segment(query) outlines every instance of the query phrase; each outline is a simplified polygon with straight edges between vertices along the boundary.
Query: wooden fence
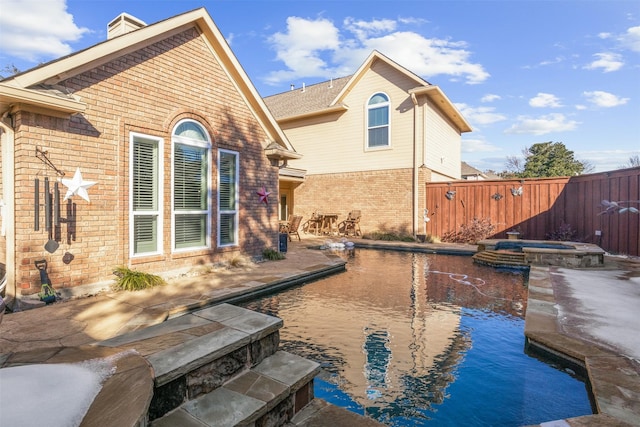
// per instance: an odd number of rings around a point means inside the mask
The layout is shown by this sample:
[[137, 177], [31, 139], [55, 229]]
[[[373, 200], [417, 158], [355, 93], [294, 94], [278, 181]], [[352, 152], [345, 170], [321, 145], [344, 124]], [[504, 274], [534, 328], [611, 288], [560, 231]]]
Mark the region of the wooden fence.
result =
[[469, 180], [426, 184], [426, 205], [429, 221], [424, 224], [427, 235], [442, 236], [447, 232], [459, 230], [463, 224], [469, 225], [474, 219], [489, 219], [497, 229], [492, 238], [506, 238], [509, 231], [520, 231], [520, 238], [531, 239], [545, 239], [549, 233], [558, 231], [564, 224], [576, 231], [577, 240], [597, 244], [610, 253], [640, 256], [640, 214], [627, 210], [622, 212], [613, 205], [607, 213], [602, 214], [607, 208], [601, 201], [619, 202], [619, 206], [640, 209], [640, 167], [572, 177], [513, 180], [473, 181]]

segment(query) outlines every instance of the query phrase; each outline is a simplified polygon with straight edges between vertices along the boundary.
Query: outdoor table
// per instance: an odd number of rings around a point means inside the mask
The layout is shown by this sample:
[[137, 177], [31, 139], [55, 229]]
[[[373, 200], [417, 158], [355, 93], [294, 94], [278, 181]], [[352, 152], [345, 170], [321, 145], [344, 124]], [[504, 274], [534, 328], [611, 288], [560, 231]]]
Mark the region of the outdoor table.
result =
[[338, 214], [330, 213], [328, 214], [322, 214], [322, 218], [321, 233], [330, 235], [336, 233], [337, 235], [337, 224]]

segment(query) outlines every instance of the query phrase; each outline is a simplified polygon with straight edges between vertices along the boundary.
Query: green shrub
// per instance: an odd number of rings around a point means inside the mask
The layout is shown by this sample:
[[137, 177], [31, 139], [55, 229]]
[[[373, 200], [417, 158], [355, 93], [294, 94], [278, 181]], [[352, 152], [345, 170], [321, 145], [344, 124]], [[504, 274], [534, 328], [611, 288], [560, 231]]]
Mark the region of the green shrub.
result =
[[166, 282], [159, 276], [148, 273], [133, 270], [122, 266], [115, 269], [114, 273], [118, 278], [116, 281], [116, 288], [121, 290], [134, 291], [145, 289], [165, 284]]
[[285, 259], [285, 255], [282, 253], [275, 250], [271, 248], [265, 248], [262, 253], [263, 258], [269, 260], [280, 260]]

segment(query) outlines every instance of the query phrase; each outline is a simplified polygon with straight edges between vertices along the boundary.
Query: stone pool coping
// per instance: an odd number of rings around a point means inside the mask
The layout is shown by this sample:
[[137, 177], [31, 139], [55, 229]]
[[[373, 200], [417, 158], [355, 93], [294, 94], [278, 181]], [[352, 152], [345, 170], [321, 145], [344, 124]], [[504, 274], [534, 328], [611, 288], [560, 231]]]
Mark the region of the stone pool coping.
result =
[[[38, 364], [74, 364], [99, 359], [109, 359], [114, 368], [113, 374], [106, 380], [82, 419], [81, 427], [100, 426], [107, 420], [114, 426], [139, 426], [146, 425], [147, 411], [153, 395], [153, 380], [154, 376], [152, 367], [143, 357], [135, 352], [114, 348], [82, 346], [78, 347], [54, 347], [0, 355], [0, 368]], [[64, 399], [64, 396], [52, 396], [52, 398]], [[33, 402], [34, 408], [38, 407], [37, 402]], [[46, 413], [41, 415], [46, 418]]]

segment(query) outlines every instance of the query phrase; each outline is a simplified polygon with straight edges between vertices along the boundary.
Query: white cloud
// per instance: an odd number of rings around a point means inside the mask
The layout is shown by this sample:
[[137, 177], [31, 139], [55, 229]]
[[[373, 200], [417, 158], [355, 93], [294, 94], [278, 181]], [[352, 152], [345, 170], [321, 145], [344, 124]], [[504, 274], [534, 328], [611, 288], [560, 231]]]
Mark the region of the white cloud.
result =
[[640, 52], [640, 26], [636, 26], [628, 29], [627, 32], [617, 38], [624, 47], [636, 52]]
[[356, 35], [357, 39], [361, 41], [366, 41], [367, 38], [383, 34], [394, 31], [397, 27], [397, 23], [390, 19], [366, 21], [360, 20], [355, 20], [349, 17], [344, 20], [344, 25], [346, 29]]
[[340, 44], [338, 31], [331, 21], [322, 18], [311, 20], [291, 16], [287, 20], [287, 33], [274, 33], [268, 40], [276, 52], [276, 57], [285, 64], [288, 70], [272, 72], [266, 81], [275, 84], [299, 77], [310, 76], [314, 77], [331, 75], [333, 72], [329, 63], [320, 55], [324, 51], [334, 51], [339, 48]]
[[69, 43], [79, 40], [89, 29], [79, 27], [74, 23], [72, 14], [67, 13], [66, 0], [2, 0], [3, 13], [0, 13], [0, 52], [12, 56], [32, 62], [52, 59], [72, 53], [72, 49]]
[[481, 98], [481, 102], [487, 103], [490, 102], [496, 101], [502, 99], [501, 96], [494, 94], [487, 94]]
[[598, 107], [602, 107], [607, 108], [614, 107], [626, 104], [629, 100], [629, 98], [621, 98], [616, 95], [607, 92], [601, 91], [586, 91], [582, 93], [588, 101]]
[[455, 103], [456, 108], [458, 109], [464, 118], [473, 124], [478, 125], [486, 125], [506, 120], [506, 116], [495, 112], [495, 107], [473, 107], [463, 103]]
[[466, 49], [466, 43], [434, 38], [430, 39], [411, 31], [401, 31], [397, 27], [410, 20], [395, 21], [390, 19], [365, 21], [348, 18], [344, 20], [342, 30], [336, 27], [333, 22], [323, 18], [311, 19], [296, 17], [288, 17], [286, 32], [273, 34], [268, 40], [276, 52], [276, 58], [284, 63], [286, 69], [271, 73], [265, 80], [270, 84], [288, 83], [292, 78], [315, 77], [339, 77], [353, 73], [373, 50], [377, 50], [402, 66], [427, 79], [439, 75], [447, 75], [454, 79], [462, 79], [469, 84], [476, 84], [485, 81], [489, 75], [481, 64], [470, 62], [471, 52]]
[[562, 107], [559, 98], [552, 94], [544, 93], [539, 93], [534, 97], [529, 100], [529, 106], [536, 108], [557, 108]]
[[501, 148], [486, 141], [486, 140], [477, 138], [473, 139], [469, 139], [463, 138], [461, 142], [461, 151], [465, 153], [488, 152], [494, 152], [501, 151]]
[[519, 116], [516, 123], [509, 128], [505, 130], [505, 134], [523, 134], [542, 135], [555, 132], [574, 131], [579, 123], [580, 122], [569, 120], [562, 114], [555, 113], [534, 118], [527, 116]]
[[550, 60], [541, 61], [539, 64], [539, 66], [544, 66], [562, 63], [566, 58], [563, 56], [556, 56], [554, 59]]
[[639, 155], [640, 151], [626, 150], [616, 149], [618, 150], [575, 150], [576, 159], [577, 158], [587, 161], [595, 167], [595, 172], [615, 170], [628, 163], [631, 157]]
[[622, 60], [622, 56], [620, 54], [612, 53], [597, 53], [592, 56], [598, 58], [583, 68], [590, 69], [601, 69], [605, 72], [610, 72], [619, 70], [625, 64]]

